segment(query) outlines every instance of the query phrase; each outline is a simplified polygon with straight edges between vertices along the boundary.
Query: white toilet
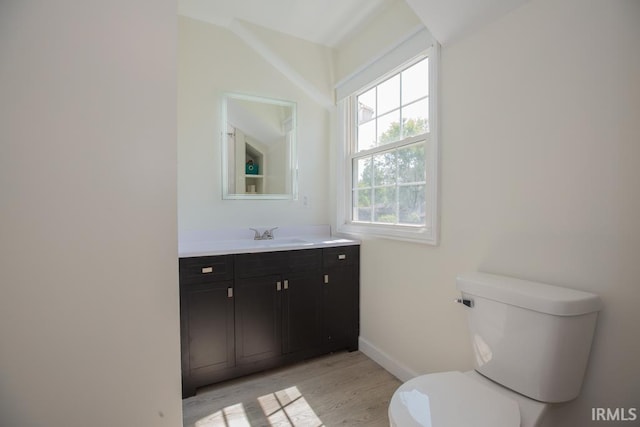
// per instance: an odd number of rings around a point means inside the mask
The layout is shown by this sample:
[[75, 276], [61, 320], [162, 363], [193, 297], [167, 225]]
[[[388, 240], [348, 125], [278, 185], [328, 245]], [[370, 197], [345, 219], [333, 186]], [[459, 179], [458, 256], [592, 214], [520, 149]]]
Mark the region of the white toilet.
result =
[[468, 273], [457, 276], [457, 287], [463, 295], [457, 302], [463, 303], [467, 312], [474, 357], [475, 370], [463, 373], [455, 371], [430, 374], [416, 377], [401, 385], [393, 395], [389, 408], [389, 418], [392, 427], [468, 427], [536, 427], [543, 415], [548, 404], [573, 400], [579, 394], [588, 359], [598, 311], [602, 308], [599, 296], [590, 293], [512, 278], [482, 273]]

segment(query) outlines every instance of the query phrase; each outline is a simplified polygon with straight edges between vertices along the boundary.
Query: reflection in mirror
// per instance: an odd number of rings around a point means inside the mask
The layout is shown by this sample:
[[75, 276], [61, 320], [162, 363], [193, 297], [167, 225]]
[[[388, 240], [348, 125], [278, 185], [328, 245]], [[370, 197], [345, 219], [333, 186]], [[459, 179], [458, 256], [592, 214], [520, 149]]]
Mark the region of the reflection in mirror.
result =
[[226, 94], [223, 100], [222, 115], [223, 136], [222, 141], [223, 199], [297, 199], [296, 169], [296, 106], [293, 102], [270, 99], [238, 94]]

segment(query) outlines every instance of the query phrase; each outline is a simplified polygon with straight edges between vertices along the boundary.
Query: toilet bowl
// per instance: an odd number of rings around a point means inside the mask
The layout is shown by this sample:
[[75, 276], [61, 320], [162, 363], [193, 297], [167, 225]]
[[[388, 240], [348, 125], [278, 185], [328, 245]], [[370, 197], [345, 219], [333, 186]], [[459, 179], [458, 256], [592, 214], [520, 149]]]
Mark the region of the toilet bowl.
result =
[[601, 308], [600, 297], [590, 293], [507, 277], [481, 273], [468, 273], [457, 276], [456, 282], [462, 296], [456, 302], [462, 303], [467, 316], [474, 357], [474, 370], [464, 373], [456, 371], [429, 374], [416, 377], [401, 385], [393, 395], [389, 408], [389, 420], [393, 427], [535, 427], [540, 424], [548, 403], [559, 403], [572, 400], [579, 394], [587, 364], [598, 312]]
[[408, 381], [399, 387], [393, 396], [389, 408], [389, 418], [391, 427], [438, 427], [442, 426], [453, 427], [534, 427], [538, 425], [548, 406], [547, 404], [533, 400], [507, 389], [495, 383], [474, 371], [464, 372], [452, 371], [419, 376]]

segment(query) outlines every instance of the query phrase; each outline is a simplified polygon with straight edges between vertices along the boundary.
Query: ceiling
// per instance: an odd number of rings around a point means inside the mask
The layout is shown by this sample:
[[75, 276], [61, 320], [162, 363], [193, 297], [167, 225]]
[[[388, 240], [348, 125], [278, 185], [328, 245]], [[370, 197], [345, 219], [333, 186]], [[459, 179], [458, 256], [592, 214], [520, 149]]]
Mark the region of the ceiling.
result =
[[319, 44], [334, 47], [368, 18], [396, 0], [178, 0], [178, 14], [223, 26], [228, 26], [235, 18]]
[[405, 1], [436, 39], [443, 45], [472, 31], [528, 1], [529, 0], [178, 0], [178, 14], [218, 25], [228, 27], [234, 19], [241, 20], [319, 44], [331, 47], [335, 47], [369, 18], [395, 2]]
[[493, 20], [522, 5], [529, 0], [404, 0], [421, 20], [440, 44], [445, 44], [456, 40], [468, 34]]

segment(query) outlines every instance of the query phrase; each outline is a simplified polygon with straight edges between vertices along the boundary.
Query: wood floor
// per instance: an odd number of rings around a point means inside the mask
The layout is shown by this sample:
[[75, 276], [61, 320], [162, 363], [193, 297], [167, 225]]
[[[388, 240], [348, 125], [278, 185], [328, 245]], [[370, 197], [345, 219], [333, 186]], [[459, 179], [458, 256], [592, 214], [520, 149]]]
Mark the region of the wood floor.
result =
[[346, 426], [389, 427], [387, 409], [391, 396], [401, 382], [359, 351], [351, 353], [343, 352], [321, 357], [295, 365], [199, 389], [197, 395], [183, 400], [183, 411], [184, 427], [319, 427]]

